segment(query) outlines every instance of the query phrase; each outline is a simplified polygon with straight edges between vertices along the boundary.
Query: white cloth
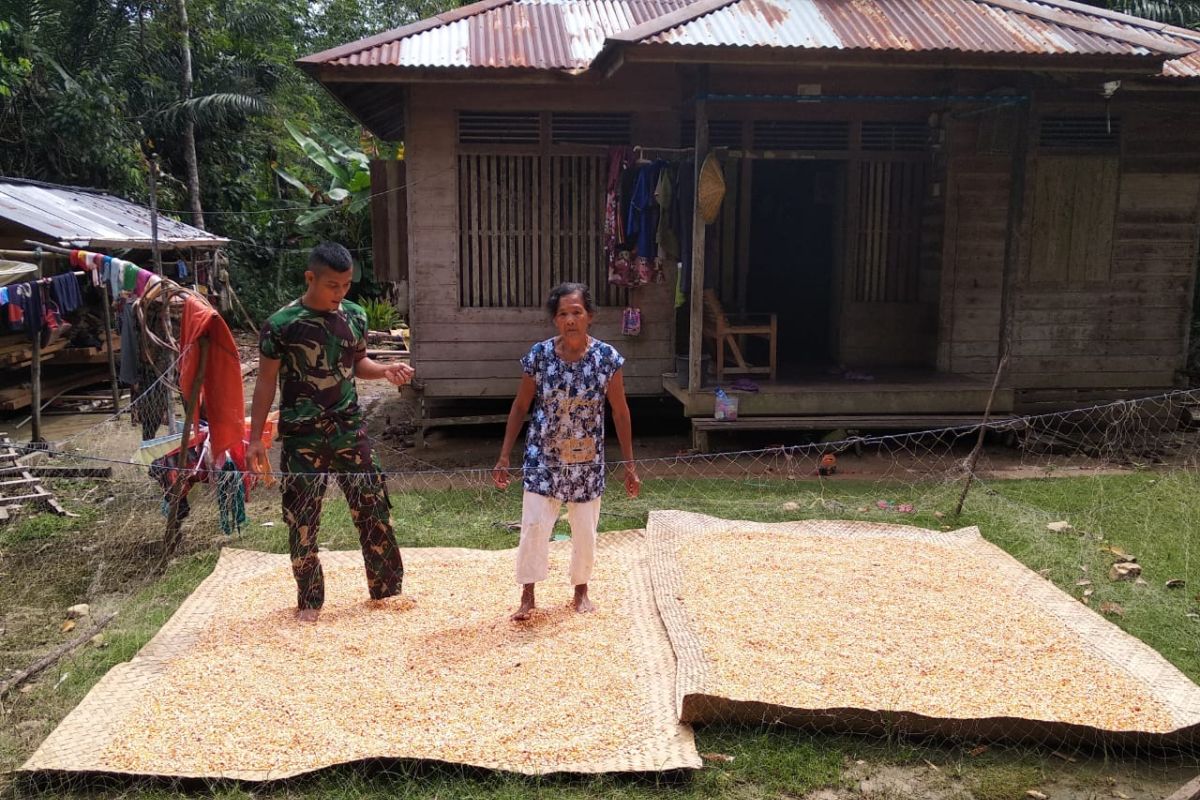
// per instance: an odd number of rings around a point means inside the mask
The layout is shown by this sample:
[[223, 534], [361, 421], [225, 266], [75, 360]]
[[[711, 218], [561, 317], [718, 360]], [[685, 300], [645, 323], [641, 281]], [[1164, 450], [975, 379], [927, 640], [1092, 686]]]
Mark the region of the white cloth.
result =
[[[517, 554], [516, 580], [519, 585], [541, 582], [547, 578], [549, 571], [549, 542], [563, 501], [526, 491], [523, 495], [520, 541]], [[596, 498], [586, 502], [567, 502], [568, 518], [571, 530], [572, 551], [569, 569], [569, 575], [572, 587], [588, 583], [593, 570], [601, 499]]]

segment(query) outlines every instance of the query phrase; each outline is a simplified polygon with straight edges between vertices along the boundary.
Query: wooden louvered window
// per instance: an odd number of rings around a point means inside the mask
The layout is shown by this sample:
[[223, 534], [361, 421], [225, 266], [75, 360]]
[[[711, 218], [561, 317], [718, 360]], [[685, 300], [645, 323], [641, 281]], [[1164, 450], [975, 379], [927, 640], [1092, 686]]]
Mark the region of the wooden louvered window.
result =
[[538, 307], [554, 286], [566, 280], [588, 284], [597, 305], [624, 305], [625, 291], [608, 283], [603, 248], [603, 234], [607, 147], [631, 144], [632, 116], [627, 113], [520, 112], [460, 112], [458, 116], [459, 303], [464, 307]]
[[1114, 151], [1119, 149], [1121, 138], [1121, 118], [1113, 116], [1046, 116], [1041, 119], [1038, 134], [1039, 149], [1054, 151]]
[[762, 150], [789, 150], [844, 151], [850, 149], [850, 123], [844, 121], [785, 120], [759, 120], [754, 122], [753, 131], [754, 148]]
[[857, 208], [851, 216], [853, 223], [850, 258], [852, 301], [865, 303], [899, 302], [908, 303], [917, 301], [919, 295], [921, 222], [929, 168], [923, 161], [898, 161], [879, 160], [861, 162], [857, 170], [856, 202]]

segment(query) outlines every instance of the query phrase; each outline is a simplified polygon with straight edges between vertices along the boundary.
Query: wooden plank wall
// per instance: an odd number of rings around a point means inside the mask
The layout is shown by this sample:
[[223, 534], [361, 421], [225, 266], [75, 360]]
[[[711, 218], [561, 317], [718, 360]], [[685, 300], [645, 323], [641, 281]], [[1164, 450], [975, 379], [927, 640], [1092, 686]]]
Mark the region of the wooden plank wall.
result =
[[[1047, 99], [1035, 103], [1015, 280], [1011, 303], [1013, 346], [1006, 384], [1017, 390], [1018, 403], [1031, 407], [1045, 400], [1097, 399], [1137, 390], [1154, 391], [1173, 387], [1176, 370], [1185, 367], [1200, 218], [1200, 104], [1183, 94], [1140, 95], [1105, 104], [1098, 99], [1077, 102]], [[984, 378], [990, 377], [998, 360], [1005, 243], [1012, 136], [999, 116], [981, 115], [948, 125], [949, 160], [938, 358], [939, 370]], [[1074, 154], [1038, 149], [1037, 120], [1044, 115], [1103, 116], [1107, 111], [1122, 120], [1121, 152]]]
[[397, 282], [408, 279], [408, 236], [406, 174], [406, 165], [404, 161], [375, 159], [370, 162], [371, 182], [371, 216], [373, 239], [373, 273], [378, 282]]
[[946, 128], [948, 158], [937, 366], [940, 371], [989, 379], [994, 372], [998, 358], [1004, 249], [1008, 216], [1011, 155], [982, 145], [995, 121], [991, 118], [978, 116], [948, 121]]
[[[511, 87], [502, 92], [495, 87], [414, 86], [410, 98], [406, 159], [411, 197], [408, 205], [413, 364], [429, 398], [512, 397], [520, 381], [519, 360], [533, 343], [555, 333], [543, 307], [502, 308], [461, 307], [459, 279], [459, 175], [456, 141], [456, 111], [628, 111], [632, 108], [657, 109], [633, 114], [634, 142], [654, 146], [673, 146], [678, 133], [678, 114], [661, 111], [665, 91], [673, 98], [678, 90], [631, 70], [608, 89], [587, 93], [585, 106], [578, 90], [560, 86]], [[642, 310], [642, 335], [633, 338], [620, 335], [622, 307], [599, 307], [592, 334], [613, 344], [626, 357], [625, 376], [629, 394], [653, 395], [662, 393], [661, 374], [673, 371], [672, 342], [674, 319], [673, 269], [666, 284], [638, 288], [632, 299]], [[566, 278], [577, 265], [562, 262], [554, 272]], [[569, 251], [559, 257], [570, 260]]]
[[[1089, 398], [1099, 397], [1094, 390], [1153, 390], [1173, 387], [1176, 370], [1185, 367], [1200, 218], [1200, 132], [1197, 122], [1200, 104], [1180, 93], [1151, 103], [1132, 98], [1114, 102], [1110, 113], [1120, 117], [1123, 130], [1121, 156], [1037, 156], [1032, 165], [1026, 201], [1026, 250], [1013, 302], [1014, 342], [1009, 382], [1029, 401], [1052, 397], [1061, 390], [1086, 390]], [[1041, 114], [1105, 114], [1104, 105], [1098, 101], [1085, 105], [1045, 105]], [[1038, 203], [1063, 203], [1061, 197], [1071, 194], [1074, 180], [1071, 220], [1038, 213]], [[1047, 232], [1037, 226], [1049, 224], [1058, 230]], [[1036, 173], [1049, 180], [1032, 179]], [[1190, 114], [1178, 112], [1193, 106]]]

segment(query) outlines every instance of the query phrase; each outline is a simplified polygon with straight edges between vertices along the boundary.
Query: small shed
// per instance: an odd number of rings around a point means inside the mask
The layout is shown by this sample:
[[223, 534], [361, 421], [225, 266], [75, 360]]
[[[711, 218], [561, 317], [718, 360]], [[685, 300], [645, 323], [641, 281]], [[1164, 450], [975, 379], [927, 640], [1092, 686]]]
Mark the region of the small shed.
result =
[[[15, 178], [0, 177], [0, 249], [24, 249], [26, 239], [62, 246], [104, 251], [118, 249], [150, 251], [154, 242], [150, 209], [98, 190], [65, 186]], [[157, 241], [162, 250], [181, 251], [213, 250], [225, 246], [228, 240], [160, 214], [157, 221]]]
[[[705, 289], [724, 312], [776, 315], [777, 371], [740, 399], [742, 416], [902, 418], [913, 422], [981, 413], [1002, 356], [1009, 356], [994, 410], [1024, 411], [1170, 389], [1186, 364], [1200, 225], [1200, 34], [1064, 0], [487, 0], [300, 60], [299, 65], [377, 135], [406, 141], [402, 179], [377, 170], [376, 195], [404, 199], [375, 213], [375, 238], [392, 243], [389, 270], [408, 279], [414, 365], [430, 398], [510, 397], [518, 382], [517, 360], [533, 340], [551, 333], [540, 300], [561, 279], [589, 282], [599, 304], [596, 332], [627, 354], [626, 381], [631, 394], [676, 396], [688, 416], [712, 415], [714, 399], [702, 365], [716, 343], [705, 333]], [[716, 222], [696, 225], [683, 281], [679, 263], [664, 264], [667, 281], [630, 290], [609, 283], [604, 244], [606, 156], [612, 146], [634, 146], [644, 156], [697, 165], [711, 152], [720, 160], [727, 192]], [[622, 336], [621, 313], [628, 304], [642, 309], [640, 335]], [[768, 358], [748, 343], [748, 360]], [[691, 284], [680, 306], [675, 287]]]

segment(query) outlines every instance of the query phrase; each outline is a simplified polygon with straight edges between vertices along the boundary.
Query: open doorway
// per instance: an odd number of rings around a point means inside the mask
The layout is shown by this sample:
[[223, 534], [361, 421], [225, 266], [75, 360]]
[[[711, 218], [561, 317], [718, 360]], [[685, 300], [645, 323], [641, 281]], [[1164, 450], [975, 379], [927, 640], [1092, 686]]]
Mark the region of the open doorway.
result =
[[778, 361], [781, 374], [795, 375], [825, 368], [836, 363], [835, 323], [839, 313], [837, 305], [838, 246], [845, 173], [844, 165], [836, 161], [755, 160], [752, 167], [749, 266], [746, 278], [746, 311], [751, 312], [775, 312], [778, 317]]

